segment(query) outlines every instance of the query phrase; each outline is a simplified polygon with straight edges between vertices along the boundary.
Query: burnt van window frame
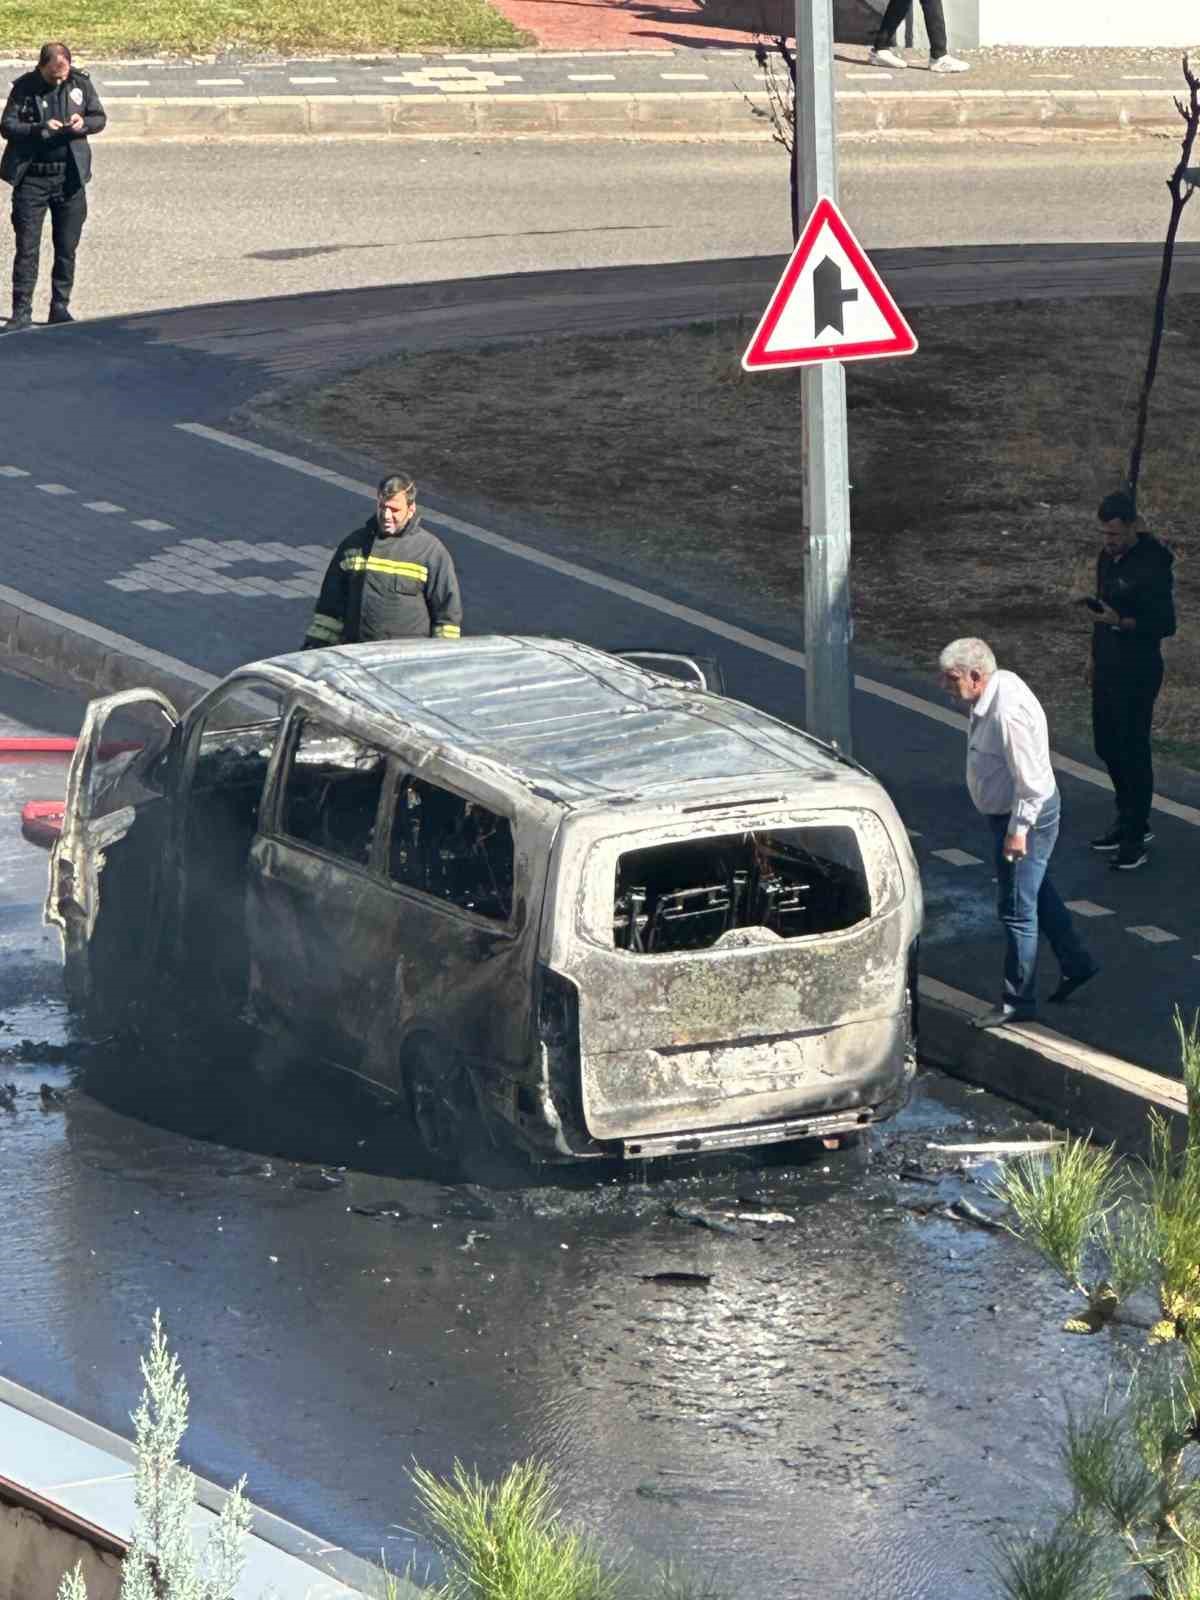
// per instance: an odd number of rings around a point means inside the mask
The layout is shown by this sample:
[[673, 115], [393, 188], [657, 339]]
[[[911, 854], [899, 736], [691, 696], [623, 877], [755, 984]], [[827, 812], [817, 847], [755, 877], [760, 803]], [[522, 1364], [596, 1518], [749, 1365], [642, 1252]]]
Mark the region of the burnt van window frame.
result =
[[[879, 914], [860, 837], [847, 819], [816, 822], [758, 822], [748, 827], [617, 850], [612, 865], [612, 948], [620, 955], [677, 958], [739, 948], [739, 941], [720, 942], [730, 933], [766, 929], [784, 943], [852, 932]], [[821, 835], [833, 835], [824, 859], [819, 848]], [[805, 850], [801, 840], [809, 834], [813, 849]]]
[[[381, 830], [389, 788], [390, 753], [354, 731], [334, 726], [326, 716], [300, 705], [292, 710], [288, 723], [274, 809], [274, 832], [290, 845], [310, 851], [344, 868], [371, 873], [378, 855]], [[360, 776], [374, 778], [374, 808], [367, 837], [353, 852], [349, 847], [351, 828], [362, 820], [366, 808], [348, 803], [354, 798], [348, 791], [351, 769], [347, 768], [346, 791], [338, 798], [346, 802], [336, 825], [343, 837], [332, 826], [336, 814], [327, 809], [338, 780], [332, 775], [326, 778], [317, 794], [304, 797], [312, 809], [312, 832], [294, 831], [288, 811], [295, 798], [293, 787], [301, 745], [306, 729], [319, 728], [321, 740], [346, 741], [376, 759], [372, 768], [361, 771]]]
[[[513, 929], [516, 905], [516, 845], [514, 820], [508, 813], [401, 761], [398, 765], [385, 803], [380, 860], [382, 873], [391, 888], [494, 929]], [[408, 830], [417, 809], [408, 804], [408, 795], [421, 790], [421, 809], [430, 823], [437, 815], [434, 806], [442, 810], [438, 822], [439, 841], [458, 841], [468, 847], [460, 861], [472, 863], [470, 878], [455, 869], [454, 856], [421, 857], [405, 876], [396, 872], [398, 850], [413, 849], [414, 837]], [[473, 896], [469, 881], [478, 884], [476, 895], [487, 905], [490, 891], [496, 911], [466, 902]], [[469, 809], [478, 815], [476, 826], [464, 831], [462, 825]], [[407, 838], [397, 839], [398, 822], [405, 825]], [[438, 881], [430, 875], [439, 870], [442, 888], [431, 886]], [[461, 806], [463, 818], [453, 818], [453, 811]]]

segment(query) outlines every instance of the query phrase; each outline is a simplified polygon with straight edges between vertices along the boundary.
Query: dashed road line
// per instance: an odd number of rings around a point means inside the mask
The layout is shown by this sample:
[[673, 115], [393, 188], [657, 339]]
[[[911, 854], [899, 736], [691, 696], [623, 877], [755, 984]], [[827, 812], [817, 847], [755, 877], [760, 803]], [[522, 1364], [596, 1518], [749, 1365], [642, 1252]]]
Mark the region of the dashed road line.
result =
[[337, 84], [339, 80], [336, 76], [304, 76], [296, 77], [289, 77], [289, 82], [295, 85], [308, 85]]
[[72, 495], [76, 492], [69, 487], [58, 483], [41, 483], [36, 486], [39, 490], [52, 496], [63, 496]]
[[154, 532], [173, 531], [173, 527], [170, 523], [151, 518], [134, 520], [133, 525], [147, 531]]
[[100, 514], [109, 515], [125, 512], [126, 508], [115, 503], [99, 500], [84, 503], [85, 508]]
[[572, 73], [567, 75], [569, 81], [576, 82], [610, 82], [615, 80], [615, 74], [591, 73]]
[[705, 73], [685, 73], [663, 72], [658, 74], [663, 81], [709, 81], [709, 75]]
[[32, 475], [25, 470], [15, 466], [10, 465], [0, 466], [0, 476], [14, 479], [28, 477]]
[[244, 80], [240, 78], [198, 78], [195, 83], [200, 87], [244, 87]]
[[1169, 943], [1178, 941], [1179, 936], [1154, 925], [1128, 926], [1127, 931], [1148, 943], [1154, 945]]
[[1087, 899], [1066, 902], [1067, 909], [1078, 915], [1089, 918], [1094, 918], [1115, 915], [1114, 910], [1099, 905]]
[[931, 854], [953, 866], [961, 867], [983, 864], [982, 859], [970, 853], [957, 848], [949, 848], [932, 851]]

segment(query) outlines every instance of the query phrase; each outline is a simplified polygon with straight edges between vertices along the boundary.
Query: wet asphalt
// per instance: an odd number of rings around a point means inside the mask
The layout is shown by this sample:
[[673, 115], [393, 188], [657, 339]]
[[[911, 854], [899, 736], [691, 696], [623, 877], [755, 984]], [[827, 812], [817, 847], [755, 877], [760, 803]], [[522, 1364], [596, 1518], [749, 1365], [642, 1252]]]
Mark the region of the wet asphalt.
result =
[[[1009, 1105], [925, 1072], [909, 1109], [870, 1143], [834, 1152], [808, 1148], [689, 1165], [524, 1174], [502, 1166], [479, 1183], [448, 1188], [422, 1175], [402, 1117], [295, 1063], [270, 1062], [190, 1018], [175, 1049], [144, 1060], [74, 1035], [62, 999], [57, 946], [40, 922], [46, 856], [19, 837], [20, 803], [62, 794], [62, 761], [0, 761], [0, 1082], [16, 1086], [15, 1109], [0, 1112], [0, 1372], [125, 1434], [138, 1389], [137, 1357], [159, 1306], [193, 1394], [186, 1458], [202, 1474], [227, 1483], [245, 1471], [254, 1500], [369, 1558], [427, 1560], [406, 1468], [414, 1461], [444, 1471], [457, 1456], [490, 1475], [531, 1454], [550, 1462], [569, 1511], [618, 1555], [672, 1557], [748, 1600], [854, 1596], [856, 1600], [970, 1600], [993, 1593], [994, 1536], [1037, 1520], [1059, 1486], [1054, 1445], [1063, 1399], [1101, 1393], [1108, 1369], [1102, 1341], [1070, 1340], [1057, 1331], [1070, 1302], [1036, 1260], [1006, 1234], [951, 1215], [954, 1200], [995, 1211], [985, 1187], [994, 1167], [928, 1146], [1042, 1131]], [[78, 701], [0, 673], [0, 734], [76, 728]]]

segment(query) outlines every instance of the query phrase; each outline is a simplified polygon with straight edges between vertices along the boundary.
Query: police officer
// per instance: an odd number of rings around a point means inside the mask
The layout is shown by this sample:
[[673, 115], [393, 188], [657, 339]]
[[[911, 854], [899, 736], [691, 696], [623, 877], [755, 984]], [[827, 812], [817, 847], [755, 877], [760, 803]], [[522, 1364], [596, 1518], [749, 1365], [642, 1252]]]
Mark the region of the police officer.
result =
[[89, 75], [74, 67], [68, 45], [55, 41], [42, 46], [37, 67], [14, 81], [0, 123], [5, 148], [0, 164], [0, 179], [12, 186], [12, 221], [17, 242], [13, 272], [13, 307], [6, 331], [17, 331], [31, 326], [33, 296], [38, 274], [40, 245], [46, 211], [50, 211], [54, 252], [49, 323], [73, 322], [69, 307], [74, 278], [75, 254], [87, 213], [86, 186], [92, 172], [88, 136], [103, 131], [107, 118]]
[[1097, 565], [1096, 596], [1083, 601], [1093, 615], [1092, 680], [1094, 745], [1113, 782], [1117, 814], [1112, 829], [1091, 841], [1091, 849], [1111, 856], [1114, 869], [1134, 871], [1147, 861], [1146, 845], [1152, 838], [1150, 815], [1154, 781], [1151, 747], [1151, 728], [1155, 701], [1164, 678], [1161, 642], [1177, 631], [1173, 594], [1173, 556], [1167, 547], [1139, 527], [1133, 496], [1120, 490], [1105, 497], [1097, 510], [1103, 538]]
[[389, 639], [419, 637], [460, 638], [463, 606], [453, 561], [442, 542], [424, 528], [416, 509], [416, 485], [409, 475], [397, 472], [380, 480], [374, 516], [340, 543], [330, 562], [304, 642], [304, 648]]

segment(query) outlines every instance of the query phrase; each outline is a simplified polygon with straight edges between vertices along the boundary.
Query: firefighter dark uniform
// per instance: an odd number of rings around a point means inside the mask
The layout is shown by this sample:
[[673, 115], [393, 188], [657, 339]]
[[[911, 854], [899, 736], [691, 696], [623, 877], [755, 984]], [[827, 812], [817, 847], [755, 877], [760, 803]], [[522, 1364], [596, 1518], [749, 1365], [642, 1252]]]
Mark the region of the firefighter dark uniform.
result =
[[387, 538], [380, 534], [375, 516], [340, 543], [329, 565], [304, 642], [305, 648], [388, 639], [425, 637], [460, 638], [463, 606], [453, 561], [444, 545], [414, 516], [401, 532]]
[[[46, 212], [50, 211], [54, 250], [51, 290], [51, 322], [67, 322], [75, 269], [75, 255], [87, 213], [86, 187], [91, 175], [91, 154], [87, 136], [103, 131], [107, 117], [89, 76], [73, 66], [62, 84], [49, 84], [37, 68], [15, 80], [0, 120], [0, 133], [6, 142], [0, 165], [0, 179], [12, 186], [12, 220], [16, 241], [13, 276], [13, 322], [28, 326], [38, 274], [40, 244]], [[74, 114], [82, 118], [82, 128], [75, 131], [64, 126]], [[47, 126], [52, 120], [65, 124], [58, 131]]]

